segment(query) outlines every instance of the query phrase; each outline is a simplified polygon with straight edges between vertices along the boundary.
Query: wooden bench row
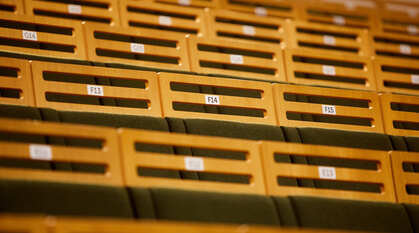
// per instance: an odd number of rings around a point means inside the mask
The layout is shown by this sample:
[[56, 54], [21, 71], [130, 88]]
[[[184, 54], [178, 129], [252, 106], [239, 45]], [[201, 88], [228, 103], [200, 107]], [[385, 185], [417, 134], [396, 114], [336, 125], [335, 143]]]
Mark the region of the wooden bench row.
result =
[[[410, 203], [419, 203], [419, 196], [408, 192], [406, 187], [419, 186], [419, 174], [404, 169], [406, 164], [419, 165], [419, 152], [384, 151], [278, 142], [258, 141], [141, 130], [127, 129], [117, 129], [82, 125], [7, 119], [0, 119], [0, 132], [11, 136], [16, 135], [35, 136], [49, 138], [61, 138], [69, 142], [64, 145], [47, 144], [36, 144], [28, 142], [0, 141], [0, 145], [2, 149], [1, 158], [22, 161], [38, 161], [46, 163], [69, 164], [84, 166], [92, 165], [105, 167], [103, 172], [89, 172], [89, 170], [42, 170], [30, 168], [27, 162], [25, 167], [0, 167], [0, 179], [36, 180], [116, 186], [143, 187], [162, 187], [206, 191], [234, 193], [247, 193], [285, 196], [296, 195], [320, 196], [337, 198]], [[248, 181], [239, 183], [226, 179], [185, 179], [146, 174], [140, 170], [152, 171], [187, 172], [205, 176], [239, 176]], [[312, 180], [316, 182], [325, 182], [332, 185], [323, 187], [308, 187], [281, 183], [279, 179], [294, 180]], [[169, 148], [191, 148], [198, 152], [192, 156], [146, 149], [151, 146]], [[342, 189], [334, 184], [344, 183], [351, 185], [370, 185], [380, 187], [373, 191]], [[296, 157], [303, 157], [320, 163], [298, 163]], [[70, 143], [73, 141], [95, 141], [93, 148], [85, 144]], [[370, 168], [353, 166], [355, 162], [373, 164]], [[326, 160], [340, 162], [335, 166], [324, 166]], [[243, 155], [242, 159], [232, 156], [218, 156], [219, 154], [228, 155]], [[284, 160], [283, 157], [295, 158], [291, 160]]]
[[357, 0], [346, 1], [342, 0], [301, 0], [297, 1], [287, 0], [278, 1], [268, 0], [259, 0], [255, 1], [245, 0], [157, 0], [139, 1], [99, 0], [92, 0], [84, 1], [78, 4], [71, 4], [41, 0], [2, 0], [0, 4], [2, 11], [17, 14], [39, 15], [60, 18], [67, 18], [82, 21], [103, 23], [113, 26], [127, 26], [131, 20], [142, 18], [142, 23], [155, 24], [158, 20], [159, 15], [173, 15], [173, 25], [183, 25], [184, 28], [197, 29], [193, 24], [199, 25], [203, 12], [201, 8], [205, 7], [228, 10], [250, 14], [260, 17], [270, 17], [285, 18], [325, 24], [333, 24], [341, 26], [356, 28], [365, 28], [380, 32], [417, 35], [419, 26], [417, 22], [419, 11], [419, 5], [415, 3], [400, 3], [392, 1], [384, 2]]
[[408, 125], [419, 124], [419, 114], [417, 110], [419, 97], [351, 90], [284, 84], [272, 84], [263, 82], [212, 77], [195, 75], [145, 71], [105, 67], [89, 66], [23, 60], [7, 58], [0, 58], [1, 79], [0, 84], [0, 103], [54, 108], [61, 110], [84, 111], [169, 117], [219, 119], [239, 122], [302, 127], [318, 127], [385, 133], [396, 135], [419, 135], [417, 128]]

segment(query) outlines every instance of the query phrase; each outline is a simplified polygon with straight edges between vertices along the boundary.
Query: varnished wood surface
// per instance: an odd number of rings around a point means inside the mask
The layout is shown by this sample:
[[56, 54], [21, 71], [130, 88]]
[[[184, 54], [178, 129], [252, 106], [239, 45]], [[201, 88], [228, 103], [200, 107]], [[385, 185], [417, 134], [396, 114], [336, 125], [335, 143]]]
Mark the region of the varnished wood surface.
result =
[[401, 203], [419, 204], [419, 196], [416, 194], [409, 194], [407, 191], [407, 186], [410, 185], [418, 187], [419, 185], [419, 173], [410, 171], [405, 171], [403, 164], [406, 163], [410, 163], [415, 164], [416, 168], [419, 164], [419, 153], [415, 152], [391, 151], [391, 159], [393, 168], [393, 172], [395, 188], [398, 202]]

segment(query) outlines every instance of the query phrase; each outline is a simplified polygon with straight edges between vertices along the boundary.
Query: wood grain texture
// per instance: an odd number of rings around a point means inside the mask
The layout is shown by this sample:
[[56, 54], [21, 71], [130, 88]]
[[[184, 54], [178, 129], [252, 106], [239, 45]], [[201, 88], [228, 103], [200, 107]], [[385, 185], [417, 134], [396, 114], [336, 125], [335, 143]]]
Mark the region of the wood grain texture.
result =
[[419, 204], [419, 196], [416, 194], [409, 194], [407, 191], [407, 185], [419, 186], [419, 173], [404, 171], [403, 166], [404, 163], [414, 163], [417, 167], [419, 163], [419, 153], [415, 152], [393, 151], [390, 152], [393, 169], [393, 172], [395, 188], [398, 202], [400, 203]]
[[[266, 18], [265, 16], [294, 19], [297, 18], [297, 7], [301, 4], [294, 1], [286, 0], [277, 1], [267, 0], [243, 0], [237, 1], [223, 0], [219, 0], [221, 8], [234, 11], [242, 12], [250, 14], [257, 15], [257, 17]], [[263, 8], [267, 15], [257, 13], [259, 8], [260, 9]]]
[[6, 11], [0, 10], [2, 13], [3, 14], [7, 13], [6, 14], [10, 13], [12, 14], [21, 15], [25, 13], [24, 5], [23, 0], [0, 0], [0, 6], [5, 7], [11, 7], [14, 9], [11, 11]]

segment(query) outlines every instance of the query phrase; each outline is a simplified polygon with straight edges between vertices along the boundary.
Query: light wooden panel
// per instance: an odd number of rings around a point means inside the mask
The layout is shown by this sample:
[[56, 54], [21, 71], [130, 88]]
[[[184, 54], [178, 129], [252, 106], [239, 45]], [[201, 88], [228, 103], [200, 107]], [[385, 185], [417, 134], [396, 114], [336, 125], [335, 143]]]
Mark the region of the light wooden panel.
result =
[[[298, 144], [279, 142], [263, 142], [261, 147], [262, 153], [264, 170], [268, 193], [268, 195], [274, 195], [289, 196], [300, 195], [319, 196], [333, 198], [353, 199], [375, 201], [386, 201], [395, 202], [395, 197], [390, 160], [388, 152], [382, 151], [323, 146]], [[324, 176], [320, 174], [322, 166], [302, 164], [279, 163], [274, 160], [275, 155], [280, 156], [301, 156], [336, 159], [347, 159], [370, 162], [375, 162], [379, 165], [377, 170], [370, 170], [340, 167], [326, 167], [333, 170], [335, 177], [329, 176]], [[319, 180], [323, 179], [331, 181], [354, 182], [369, 184], [379, 184], [381, 187], [381, 193], [355, 191], [311, 188], [307, 187], [279, 186], [277, 179], [279, 177], [283, 177], [299, 179], [299, 178]]]
[[[160, 187], [206, 191], [238, 193], [246, 193], [265, 194], [265, 188], [258, 148], [258, 142], [245, 140], [192, 135], [168, 133], [153, 131], [133, 130], [123, 129], [120, 135], [123, 157], [125, 184], [132, 187]], [[250, 176], [250, 184], [244, 184], [217, 182], [198, 180], [189, 180], [169, 178], [147, 177], [142, 177], [137, 174], [137, 167], [186, 171], [205, 172], [230, 175], [229, 174]], [[242, 152], [246, 154], [246, 160], [234, 160], [219, 158], [198, 157], [196, 156], [192, 157], [179, 155], [160, 153], [140, 152], [135, 150], [135, 143], [158, 145], [189, 147], [196, 149], [220, 150], [228, 152]], [[188, 168], [186, 160], [191, 158], [201, 160], [202, 166], [194, 168]]]
[[407, 185], [419, 186], [419, 172], [409, 172], [404, 170], [403, 165], [405, 163], [412, 163], [419, 167], [419, 153], [415, 152], [395, 151], [391, 151], [391, 158], [393, 171], [395, 188], [398, 202], [402, 203], [419, 204], [419, 195], [415, 194], [409, 194], [407, 191]]
[[366, 29], [347, 28], [334, 25], [329, 25], [314, 23], [299, 21], [287, 21], [288, 30], [288, 47], [293, 48], [306, 48], [313, 49], [319, 52], [336, 52], [336, 55], [341, 54], [346, 54], [364, 56], [370, 56], [370, 44], [368, 32]]
[[415, 96], [408, 96], [392, 94], [382, 94], [380, 97], [382, 107], [382, 111], [384, 119], [385, 132], [392, 135], [411, 136], [419, 136], [419, 130], [409, 129], [405, 129], [395, 128], [395, 123], [414, 123], [419, 124], [419, 112], [412, 112], [400, 110], [393, 110], [390, 104], [403, 104], [418, 107], [419, 103], [419, 97]]
[[419, 53], [419, 37], [411, 35], [397, 35], [393, 33], [373, 33], [371, 37], [371, 43], [372, 55], [379, 57], [387, 57], [392, 59], [397, 58], [403, 58], [410, 59], [413, 61], [418, 61]]
[[[247, 123], [259, 123], [275, 125], [276, 123], [272, 88], [269, 83], [251, 81], [220, 78], [201, 76], [167, 73], [160, 73], [159, 78], [164, 116], [170, 117], [193, 118], [202, 118], [218, 120], [237, 121]], [[177, 110], [173, 107], [174, 103], [182, 103], [205, 106], [228, 107], [237, 109], [263, 111], [263, 117], [251, 116], [244, 116], [229, 114], [206, 113]], [[260, 98], [256, 98], [240, 96], [231, 96], [223, 94], [208, 94], [177, 91], [172, 89], [171, 85], [176, 83], [181, 84], [201, 85], [210, 88], [227, 88], [231, 90], [242, 91], [260, 92]], [[207, 101], [208, 95], [219, 99], [217, 102]]]
[[378, 31], [383, 32], [391, 33], [393, 34], [410, 35], [419, 36], [419, 7], [418, 3], [414, 4], [405, 3], [401, 4], [396, 2], [388, 2], [382, 4], [379, 11], [378, 26]]
[[280, 19], [273, 18], [265, 19], [267, 18], [253, 16], [249, 16], [249, 14], [236, 12], [227, 10], [215, 9], [206, 11], [208, 33], [206, 34], [212, 38], [219, 38], [230, 39], [234, 41], [251, 41], [273, 45], [284, 46], [285, 38], [285, 21]]
[[[115, 232], [128, 233], [151, 232], [172, 233], [182, 232], [185, 233], [194, 233], [198, 232], [207, 233], [325, 233], [346, 233], [342, 231], [303, 229], [299, 229], [279, 227], [274, 227], [258, 225], [249, 225], [205, 223], [194, 223], [177, 221], [175, 222], [171, 221], [135, 220], [125, 220], [105, 218], [77, 218], [30, 215], [20, 215], [4, 214], [0, 216], [0, 230], [4, 232], [17, 233], [73, 233], [79, 232], [90, 233], [111, 233]], [[362, 233], [357, 231], [349, 231], [352, 233]]]
[[19, 14], [24, 14], [24, 9], [23, 0], [0, 0], [0, 12], [5, 13]]
[[375, 74], [377, 82], [377, 90], [385, 92], [393, 92], [416, 95], [419, 95], [418, 89], [419, 83], [419, 72], [418, 61], [401, 59], [391, 58], [378, 58], [374, 60]]
[[[354, 55], [339, 54], [337, 57], [335, 53], [321, 51], [317, 51], [310, 49], [285, 49], [285, 62], [287, 70], [287, 74], [288, 82], [292, 83], [316, 85], [365, 90], [376, 90], [376, 83], [373, 71], [373, 65], [371, 59], [367, 57], [362, 57]], [[361, 67], [351, 66], [355, 63]], [[293, 58], [301, 58], [300, 61]], [[318, 59], [318, 62], [312, 59]]]
[[[218, 74], [242, 77], [253, 79], [275, 81], [286, 81], [285, 73], [282, 55], [282, 51], [277, 46], [261, 45], [255, 42], [234, 42], [230, 40], [222, 39], [215, 39], [199, 38], [192, 36], [188, 38], [189, 53], [191, 65], [191, 71], [209, 74]], [[206, 51], [201, 47], [208, 47], [209, 45], [212, 49], [212, 51]], [[219, 67], [204, 66], [203, 63], [208, 63]], [[265, 57], [256, 56], [255, 53], [263, 54]], [[254, 70], [239, 70], [249, 68]], [[236, 54], [232, 54], [231, 49]]]
[[297, 7], [300, 5], [294, 1], [286, 0], [277, 1], [267, 0], [220, 0], [220, 8], [235, 11], [247, 13], [252, 14], [263, 17], [268, 16], [293, 19], [297, 17]]
[[[150, 67], [163, 69], [180, 70], [189, 71], [189, 63], [186, 42], [184, 36], [169, 32], [164, 32], [152, 29], [118, 28], [93, 24], [85, 24], [86, 39], [88, 47], [88, 56], [89, 60], [107, 63], [116, 63]], [[114, 52], [123, 54], [123, 57], [112, 56], [107, 54], [99, 54], [98, 51]], [[96, 33], [101, 34], [106, 34], [106, 38], [97, 38]], [[120, 36], [126, 39], [124, 41], [119, 41]], [[163, 61], [171, 58], [170, 63]], [[168, 43], [174, 44], [173, 46], [166, 44]]]
[[[9, 42], [0, 43], [0, 51], [1, 51], [51, 57], [61, 58], [82, 59], [86, 58], [83, 34], [81, 25], [68, 20], [64, 20], [52, 21], [48, 18], [44, 17], [36, 17], [23, 15], [1, 14], [0, 16], [0, 20], [6, 22], [0, 26], [0, 37], [1, 39]], [[53, 47], [62, 46], [69, 49], [67, 51], [61, 51]], [[57, 32], [62, 31], [68, 31], [71, 35], [61, 34]], [[49, 27], [50, 32], [46, 32], [45, 27]], [[46, 45], [52, 47], [51, 49], [45, 49]], [[34, 47], [27, 47], [26, 44]]]
[[318, 1], [308, 0], [299, 4], [299, 18], [305, 21], [328, 24], [333, 24], [346, 27], [363, 28], [373, 28], [375, 25], [375, 17], [376, 5], [373, 1], [357, 0], [322, 0]]
[[[162, 114], [160, 104], [160, 100], [158, 82], [156, 73], [143, 71], [102, 67], [85, 66], [77, 65], [51, 63], [34, 61], [32, 64], [32, 69], [35, 89], [36, 103], [38, 107], [42, 107], [66, 110], [77, 111], [102, 112], [119, 114], [140, 115], [144, 115], [160, 117]], [[72, 96], [88, 96], [104, 98], [112, 98], [116, 101], [123, 100], [145, 101], [148, 105], [147, 108], [139, 108], [119, 106], [115, 106], [93, 105], [77, 103], [54, 102], [47, 100], [46, 93], [60, 94]], [[145, 83], [145, 88], [110, 86], [95, 84], [69, 83], [68, 75], [78, 75], [82, 78], [102, 78], [107, 79], [112, 83], [111, 79], [124, 81], [125, 80], [131, 80]], [[48, 73], [61, 74], [62, 81], [47, 81], [45, 78]], [[98, 90], [97, 94], [94, 90]]]
[[[24, 120], [0, 119], [0, 132], [5, 133], [27, 134], [36, 136], [53, 136], [77, 139], [94, 139], [103, 141], [102, 148], [86, 148], [75, 146], [33, 144], [20, 142], [14, 142], [4, 141], [0, 142], [0, 148], [2, 148], [1, 158], [17, 159], [22, 160], [38, 160], [48, 162], [57, 162], [76, 163], [97, 164], [105, 166], [105, 174], [93, 174], [89, 173], [48, 170], [41, 170], [22, 168], [0, 168], [0, 179], [36, 180], [60, 182], [121, 186], [122, 182], [118, 140], [116, 131], [108, 128], [58, 123], [52, 123]], [[49, 149], [40, 149], [40, 147], [49, 147]], [[48, 156], [47, 150], [51, 150]]]
[[25, 5], [27, 14], [32, 15], [37, 15], [50, 17], [55, 18], [63, 18], [76, 20], [80, 21], [95, 22], [107, 24], [111, 26], [120, 26], [119, 17], [118, 0], [89, 0], [79, 1], [78, 4], [68, 4], [63, 2], [43, 0], [25, 0]]
[[[276, 108], [279, 125], [283, 126], [302, 127], [311, 127], [330, 128], [348, 130], [375, 132], [380, 133], [384, 132], [382, 120], [380, 104], [378, 95], [376, 93], [351, 90], [347, 90], [327, 88], [281, 84], [274, 84], [274, 91]], [[301, 102], [286, 100], [284, 96], [286, 94], [292, 94], [316, 97], [322, 97], [331, 99], [335, 98], [348, 101], [355, 100], [360, 100], [367, 101], [369, 106], [368, 108], [350, 106], [313, 103]], [[343, 117], [359, 119], [370, 119], [371, 125], [344, 124], [321, 122], [293, 120], [287, 118], [287, 113], [306, 114], [332, 117]], [[323, 108], [332, 106], [334, 108], [334, 112], [329, 112]]]
[[122, 26], [126, 27], [137, 28], [135, 27], [144, 28], [150, 27], [165, 31], [170, 31], [181, 35], [192, 34], [199, 36], [203, 36], [205, 32], [205, 22], [203, 9], [196, 9], [188, 7], [164, 4], [147, 1], [121, 0], [120, 6], [121, 10], [121, 16]]
[[16, 76], [11, 77], [6, 75], [0, 75], [0, 89], [11, 90], [15, 90], [19, 91], [19, 98], [1, 97], [0, 95], [0, 103], [5, 104], [19, 105], [30, 106], [34, 106], [35, 103], [32, 82], [32, 77], [28, 60], [22, 60], [3, 57], [0, 57], [0, 69], [5, 70], [9, 72], [16, 72]]
[[185, 6], [191, 7], [204, 8], [208, 7], [209, 8], [215, 8], [219, 7], [219, 0], [153, 0], [156, 2], [169, 4]]

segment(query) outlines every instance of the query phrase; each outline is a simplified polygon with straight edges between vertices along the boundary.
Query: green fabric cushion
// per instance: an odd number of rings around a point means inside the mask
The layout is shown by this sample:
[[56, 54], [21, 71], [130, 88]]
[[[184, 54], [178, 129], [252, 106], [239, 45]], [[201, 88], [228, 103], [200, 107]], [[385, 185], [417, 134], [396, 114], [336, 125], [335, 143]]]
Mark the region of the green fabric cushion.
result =
[[298, 227], [298, 223], [297, 218], [293, 209], [292, 203], [288, 197], [284, 197], [272, 196], [272, 200], [274, 201], [280, 221], [281, 226], [288, 227]]
[[414, 230], [414, 232], [418, 233], [419, 231], [419, 205], [407, 204], [403, 204], [407, 212], [410, 219], [410, 224], [411, 222], [412, 227]]
[[128, 191], [130, 195], [132, 203], [132, 207], [134, 212], [135, 217], [139, 219], [155, 219], [156, 217], [152, 196], [150, 190], [146, 188], [134, 187], [136, 188], [128, 188]]
[[0, 105], [0, 117], [3, 118], [14, 118], [27, 119], [38, 120], [42, 120], [42, 117], [40, 112], [37, 108], [31, 107], [22, 106], [6, 105]]
[[187, 221], [212, 222], [225, 223], [248, 224], [256, 224], [279, 225], [279, 219], [273, 202], [269, 197], [256, 195], [232, 194], [189, 191], [169, 189], [160, 189], [156, 188], [151, 190], [156, 212], [157, 218], [164, 220]]
[[391, 139], [393, 149], [396, 150], [407, 151], [408, 149], [406, 142], [404, 138], [405, 137], [399, 136], [394, 136], [390, 135], [390, 141]]
[[132, 218], [132, 211], [127, 193], [125, 189], [121, 187], [99, 186], [50, 182], [28, 181], [0, 180], [0, 212], [5, 213], [31, 213], [59, 215], [88, 216], [114, 217], [123, 218]]
[[347, 230], [405, 233], [413, 233], [407, 213], [401, 205], [392, 203], [359, 201], [331, 199], [310, 197], [290, 197], [300, 226], [310, 228], [336, 229]]

